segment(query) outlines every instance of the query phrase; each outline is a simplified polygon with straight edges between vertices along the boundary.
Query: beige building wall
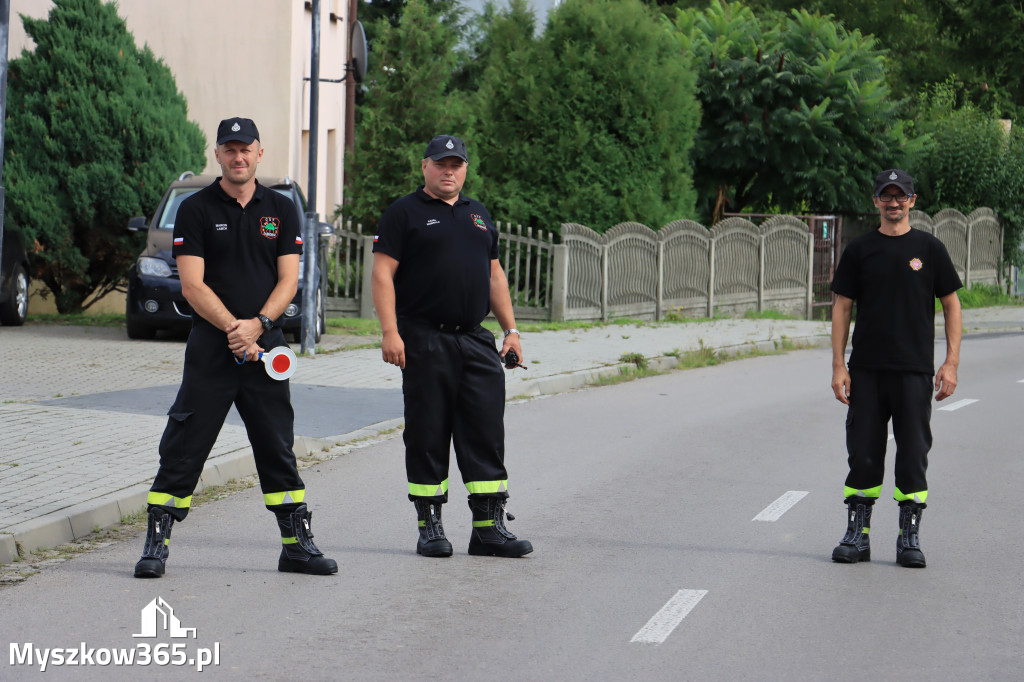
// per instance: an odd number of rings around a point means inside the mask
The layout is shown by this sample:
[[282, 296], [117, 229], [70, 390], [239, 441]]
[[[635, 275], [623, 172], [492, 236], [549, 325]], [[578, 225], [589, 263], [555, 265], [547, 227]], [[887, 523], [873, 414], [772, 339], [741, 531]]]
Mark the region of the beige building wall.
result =
[[[259, 128], [265, 152], [260, 172], [265, 175], [285, 175], [298, 179], [308, 197], [308, 172], [309, 80], [311, 52], [311, 9], [301, 0], [117, 0], [118, 11], [140, 47], [145, 44], [168, 65], [188, 103], [189, 118], [197, 123], [207, 137], [207, 172], [218, 172], [212, 148], [218, 121], [231, 116], [251, 117]], [[316, 211], [323, 217], [332, 215], [336, 205], [342, 203], [342, 165], [344, 157], [345, 83], [322, 82], [319, 91], [319, 124]], [[343, 0], [321, 0], [320, 78], [335, 79], [345, 76], [348, 4]], [[11, 0], [10, 59], [33, 47], [18, 14], [44, 19], [53, 5], [50, 0]]]

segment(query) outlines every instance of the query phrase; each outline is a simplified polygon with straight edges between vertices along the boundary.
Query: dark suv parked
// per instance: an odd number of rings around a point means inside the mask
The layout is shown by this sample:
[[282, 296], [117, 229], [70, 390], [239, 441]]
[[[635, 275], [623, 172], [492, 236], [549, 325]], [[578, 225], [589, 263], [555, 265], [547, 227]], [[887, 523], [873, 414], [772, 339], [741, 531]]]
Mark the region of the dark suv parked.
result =
[[16, 326], [22, 325], [26, 321], [29, 293], [28, 289], [29, 285], [28, 272], [29, 266], [27, 253], [21, 233], [8, 227], [3, 228], [2, 261], [0, 265], [0, 322], [5, 325]]
[[[146, 247], [128, 273], [128, 293], [126, 301], [126, 321], [128, 337], [134, 339], [151, 339], [160, 329], [185, 331], [190, 328], [192, 309], [182, 294], [176, 263], [171, 253], [174, 222], [178, 208], [186, 197], [213, 182], [217, 176], [207, 175], [195, 175], [187, 171], [170, 185], [151, 220], [141, 217], [132, 218], [127, 225], [130, 231], [147, 231]], [[291, 333], [295, 342], [301, 342], [301, 313], [304, 269], [300, 269], [299, 287], [295, 297], [284, 313], [281, 324], [286, 334]], [[259, 178], [260, 183], [290, 198], [296, 206], [297, 216], [300, 225], [304, 223], [305, 198], [297, 184], [288, 178], [275, 179]], [[316, 302], [318, 312], [315, 319], [315, 340], [319, 342], [324, 326], [325, 309], [322, 291], [318, 286]], [[328, 223], [320, 223], [317, 230], [320, 235], [331, 233], [333, 228]], [[314, 277], [320, 283], [319, 267]], [[306, 245], [305, 252], [312, 248]]]

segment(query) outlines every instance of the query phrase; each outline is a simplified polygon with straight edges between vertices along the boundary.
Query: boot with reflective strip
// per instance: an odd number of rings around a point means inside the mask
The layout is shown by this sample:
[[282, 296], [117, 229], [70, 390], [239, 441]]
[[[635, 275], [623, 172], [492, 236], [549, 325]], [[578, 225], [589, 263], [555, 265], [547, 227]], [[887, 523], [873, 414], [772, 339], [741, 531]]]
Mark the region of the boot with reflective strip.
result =
[[[469, 555], [507, 557], [511, 558], [520, 557], [533, 551], [532, 543], [525, 540], [520, 540], [505, 527], [505, 499], [470, 495], [469, 504], [473, 519], [473, 528], [468, 550]], [[514, 520], [514, 516], [508, 514], [508, 520]]]
[[854, 497], [847, 498], [848, 513], [847, 515], [848, 525], [846, 533], [840, 543], [833, 551], [832, 560], [841, 563], [856, 563], [860, 561], [870, 561], [870, 550], [869, 539], [871, 514], [874, 498]]
[[446, 537], [443, 527], [441, 517], [442, 508], [440, 503], [424, 499], [418, 499], [413, 501], [417, 512], [419, 532], [416, 550], [418, 554], [429, 557], [450, 557], [453, 553], [453, 547]]
[[146, 540], [142, 556], [135, 566], [134, 572], [135, 578], [161, 578], [165, 572], [165, 564], [169, 554], [169, 543], [174, 519], [169, 513], [159, 507], [151, 507], [148, 512], [148, 520]]
[[292, 512], [279, 511], [275, 512], [282, 537], [282, 548], [278, 567], [280, 572], [293, 572], [320, 575], [336, 574], [338, 567], [334, 560], [325, 557], [313, 542], [311, 528], [311, 514], [305, 504], [301, 504]]
[[919, 544], [919, 530], [921, 515], [925, 505], [903, 501], [900, 505], [899, 521], [900, 531], [897, 541], [897, 561], [900, 565], [905, 567], [922, 568], [926, 566], [926, 560]]

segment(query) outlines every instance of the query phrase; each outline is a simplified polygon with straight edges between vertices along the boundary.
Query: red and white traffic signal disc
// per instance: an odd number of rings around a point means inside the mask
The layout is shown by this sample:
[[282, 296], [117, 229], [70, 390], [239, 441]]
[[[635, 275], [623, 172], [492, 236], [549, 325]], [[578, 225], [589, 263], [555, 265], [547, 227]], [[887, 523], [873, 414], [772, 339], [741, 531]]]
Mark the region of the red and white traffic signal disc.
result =
[[271, 378], [281, 381], [288, 379], [294, 374], [296, 367], [296, 357], [292, 350], [284, 345], [273, 349], [267, 352], [260, 353], [260, 360], [264, 361], [266, 372]]

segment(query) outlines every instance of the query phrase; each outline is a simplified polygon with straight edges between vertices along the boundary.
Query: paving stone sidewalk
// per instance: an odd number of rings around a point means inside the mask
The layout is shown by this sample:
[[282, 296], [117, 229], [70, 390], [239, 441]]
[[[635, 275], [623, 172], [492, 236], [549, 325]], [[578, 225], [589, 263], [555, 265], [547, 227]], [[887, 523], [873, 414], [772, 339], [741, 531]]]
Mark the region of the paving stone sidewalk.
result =
[[[12, 561], [23, 550], [54, 546], [116, 524], [124, 516], [144, 508], [146, 495], [158, 462], [157, 446], [166, 422], [165, 414], [180, 381], [184, 347], [183, 338], [129, 342], [122, 329], [28, 324], [23, 327], [0, 327], [0, 495], [0, 564]], [[708, 347], [724, 353], [777, 349], [786, 344], [828, 346], [830, 325], [824, 322], [737, 319], [670, 324], [619, 325], [524, 334], [522, 341], [527, 369], [506, 373], [508, 398], [561, 392], [582, 387], [602, 374], [619, 372], [623, 354], [643, 354], [655, 367], [668, 367], [676, 361], [669, 355]], [[291, 383], [296, 412], [296, 453], [301, 456], [395, 427], [401, 423], [401, 372], [381, 361], [378, 348], [329, 352], [339, 342], [328, 335], [321, 344], [328, 352], [301, 358]], [[201, 487], [217, 485], [256, 472], [244, 429], [236, 415], [228, 420], [202, 474]], [[1024, 332], [1024, 307], [965, 311], [966, 330]]]

